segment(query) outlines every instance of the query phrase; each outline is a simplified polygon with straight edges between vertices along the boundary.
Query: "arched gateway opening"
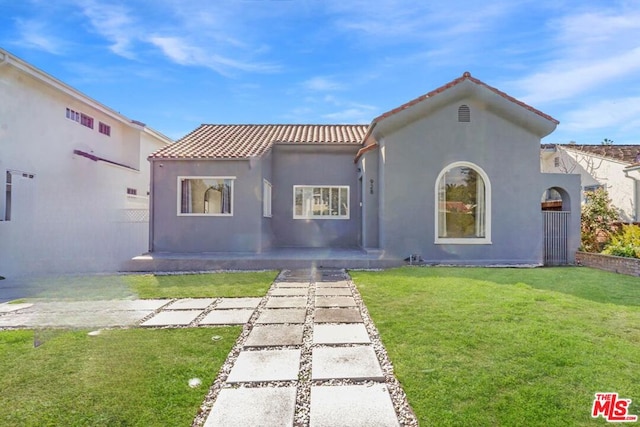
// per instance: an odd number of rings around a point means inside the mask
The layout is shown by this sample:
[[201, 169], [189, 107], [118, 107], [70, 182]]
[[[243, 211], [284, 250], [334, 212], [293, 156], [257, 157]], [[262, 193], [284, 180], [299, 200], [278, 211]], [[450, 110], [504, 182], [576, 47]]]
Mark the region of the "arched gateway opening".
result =
[[559, 187], [551, 187], [544, 191], [541, 200], [541, 208], [543, 219], [543, 264], [549, 266], [564, 265], [568, 264], [569, 258], [568, 248], [569, 232], [569, 227], [571, 215], [570, 204], [570, 197], [566, 190]]

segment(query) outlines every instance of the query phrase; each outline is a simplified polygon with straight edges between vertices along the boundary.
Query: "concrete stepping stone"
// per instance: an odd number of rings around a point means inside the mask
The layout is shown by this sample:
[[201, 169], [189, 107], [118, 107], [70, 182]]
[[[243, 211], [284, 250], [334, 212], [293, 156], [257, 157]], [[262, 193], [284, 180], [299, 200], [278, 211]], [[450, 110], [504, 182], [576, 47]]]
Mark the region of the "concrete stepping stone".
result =
[[345, 379], [372, 380], [383, 380], [384, 378], [379, 362], [371, 345], [360, 347], [328, 347], [314, 348], [312, 351], [312, 380]]
[[303, 288], [307, 289], [311, 286], [309, 282], [275, 282], [274, 285], [275, 288]]
[[319, 323], [363, 323], [363, 320], [358, 309], [352, 308], [317, 308], [314, 313], [314, 322]]
[[256, 321], [257, 324], [264, 324], [301, 323], [305, 323], [306, 313], [306, 309], [295, 308], [293, 309], [266, 309], [262, 311]]
[[353, 324], [331, 325], [314, 325], [313, 332], [313, 344], [367, 344], [371, 342], [368, 333], [364, 324]]
[[250, 333], [243, 347], [262, 347], [288, 345], [301, 345], [303, 337], [303, 325], [268, 325], [264, 326], [255, 326]]
[[213, 298], [191, 298], [187, 299], [181, 299], [176, 301], [172, 303], [168, 306], [163, 309], [167, 310], [177, 310], [200, 309], [205, 309], [216, 300]]
[[319, 288], [349, 288], [349, 285], [347, 281], [328, 281], [326, 282], [316, 282], [316, 287]]
[[357, 307], [354, 297], [337, 296], [333, 297], [325, 296], [316, 296], [315, 307]]
[[320, 288], [316, 290], [316, 296], [352, 296], [352, 292], [350, 288]]
[[303, 288], [277, 288], [273, 289], [270, 293], [271, 296], [306, 296], [308, 293], [308, 287]]
[[307, 303], [307, 297], [270, 297], [265, 306], [267, 308], [299, 308], [306, 307]]
[[284, 381], [297, 380], [300, 362], [301, 350], [297, 349], [286, 349], [284, 350], [270, 350], [248, 351], [241, 351], [227, 379], [227, 383], [250, 382], [277, 381]]
[[364, 426], [395, 427], [400, 425], [387, 388], [384, 384], [368, 385], [324, 386], [311, 386], [310, 427], [341, 427]]
[[18, 303], [14, 304], [2, 303], [4, 304], [0, 304], [0, 313], [8, 313], [29, 308], [33, 306], [33, 304], [29, 303]]
[[248, 388], [226, 389], [221, 390], [205, 423], [204, 427], [216, 427], [220, 426], [231, 427], [264, 426], [292, 426], [294, 422], [296, 391], [295, 387]]
[[227, 309], [246, 308], [250, 308], [255, 309], [260, 303], [262, 299], [258, 297], [252, 298], [222, 298], [218, 303], [215, 308], [218, 309]]
[[141, 326], [155, 326], [159, 327], [166, 326], [186, 326], [195, 320], [204, 311], [200, 310], [177, 310], [173, 311], [161, 311], [151, 318], [141, 324]]
[[129, 310], [125, 311], [72, 312], [65, 313], [61, 312], [52, 313], [46, 312], [30, 312], [26, 311], [17, 313], [8, 313], [0, 316], [0, 327], [23, 328], [53, 327], [56, 328], [85, 328], [106, 327], [133, 326], [142, 319], [152, 313], [151, 311], [136, 311]]
[[224, 309], [222, 310], [214, 309], [205, 316], [199, 323], [201, 325], [229, 325], [244, 324], [249, 321], [255, 310], [253, 309]]

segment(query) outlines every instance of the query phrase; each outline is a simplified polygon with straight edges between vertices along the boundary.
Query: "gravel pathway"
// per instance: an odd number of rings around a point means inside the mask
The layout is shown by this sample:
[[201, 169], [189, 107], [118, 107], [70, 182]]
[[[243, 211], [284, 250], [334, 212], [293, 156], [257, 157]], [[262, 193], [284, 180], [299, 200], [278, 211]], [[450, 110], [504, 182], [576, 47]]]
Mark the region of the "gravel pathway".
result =
[[[296, 390], [292, 424], [297, 427], [320, 425], [320, 412], [331, 412], [316, 408], [316, 422], [311, 421], [313, 389], [317, 394], [315, 399], [319, 399], [319, 391], [328, 390], [328, 386], [366, 386], [373, 389], [377, 385], [388, 391], [395, 415], [386, 421], [376, 420], [383, 425], [417, 426], [418, 422], [407, 401], [406, 396], [393, 372], [393, 368], [382, 342], [357, 289], [350, 277], [344, 270], [310, 270], [282, 271], [247, 323], [231, 351], [209, 391], [192, 425], [198, 427], [215, 425], [212, 420], [207, 421], [216, 405], [216, 401], [222, 390], [258, 388], [262, 389], [287, 388]], [[305, 312], [301, 340], [296, 345], [265, 345], [258, 348], [250, 348], [245, 344], [258, 319], [265, 310], [292, 310], [285, 307], [266, 309], [267, 305], [279, 304], [284, 301], [291, 301], [299, 310], [304, 308]], [[300, 359], [297, 378], [273, 381], [253, 381], [249, 380], [229, 381], [229, 376], [241, 354], [245, 357], [278, 353], [279, 350], [299, 351]], [[355, 352], [374, 350], [376, 369], [380, 374], [365, 374], [359, 377], [355, 371], [329, 378], [322, 376], [312, 369], [312, 355], [316, 352], [316, 367], [318, 373], [320, 353], [340, 352], [340, 348]], [[314, 329], [319, 330], [326, 325], [347, 325], [364, 325], [370, 342], [365, 344], [360, 340], [326, 344], [314, 343]], [[324, 315], [346, 314], [345, 321], [332, 321], [331, 317], [318, 329], [317, 306], [318, 300], [331, 307], [321, 309]], [[306, 295], [306, 307], [296, 306], [299, 302], [301, 293]], [[357, 312], [362, 317], [354, 324], [352, 319]], [[239, 366], [233, 373], [238, 374]], [[355, 300], [355, 307], [350, 306]], [[340, 389], [336, 387], [329, 391]]]

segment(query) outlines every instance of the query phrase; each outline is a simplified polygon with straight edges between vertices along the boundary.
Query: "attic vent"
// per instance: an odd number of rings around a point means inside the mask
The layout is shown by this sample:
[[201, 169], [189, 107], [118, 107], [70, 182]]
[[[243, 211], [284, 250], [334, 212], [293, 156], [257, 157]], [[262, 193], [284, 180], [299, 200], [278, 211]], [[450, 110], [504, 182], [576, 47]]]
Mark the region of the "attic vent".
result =
[[458, 110], [458, 121], [461, 122], [470, 122], [470, 108], [466, 105], [461, 105]]

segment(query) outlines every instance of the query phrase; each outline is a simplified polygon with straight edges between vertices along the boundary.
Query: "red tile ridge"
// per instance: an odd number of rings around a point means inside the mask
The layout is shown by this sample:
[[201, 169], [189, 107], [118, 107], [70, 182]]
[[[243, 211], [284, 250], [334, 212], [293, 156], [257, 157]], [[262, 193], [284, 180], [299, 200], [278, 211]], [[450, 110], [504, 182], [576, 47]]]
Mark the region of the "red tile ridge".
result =
[[560, 122], [554, 118], [503, 92], [494, 87], [491, 86], [472, 76], [470, 72], [466, 71], [462, 76], [457, 78], [446, 84], [410, 101], [379, 116], [372, 120], [373, 122], [377, 122], [400, 112], [423, 101], [459, 84], [466, 80], [468, 80], [478, 85], [483, 86], [502, 97], [556, 124]]

